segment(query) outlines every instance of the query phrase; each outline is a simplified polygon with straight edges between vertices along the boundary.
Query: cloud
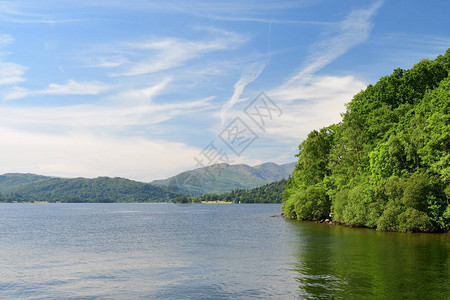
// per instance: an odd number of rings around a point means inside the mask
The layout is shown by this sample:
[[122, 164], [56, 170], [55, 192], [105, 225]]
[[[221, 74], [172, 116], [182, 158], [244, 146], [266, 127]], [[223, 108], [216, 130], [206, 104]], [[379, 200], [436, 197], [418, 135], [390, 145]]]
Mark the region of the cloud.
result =
[[[27, 80], [23, 76], [28, 69], [27, 67], [11, 62], [2, 61], [2, 56], [9, 54], [0, 52], [0, 85], [9, 85], [16, 84]], [[14, 38], [7, 34], [0, 34], [0, 49], [4, 48], [8, 46], [14, 42]]]
[[130, 10], [139, 10], [173, 12], [208, 16], [212, 14], [221, 14], [238, 15], [257, 15], [271, 13], [277, 11], [307, 6], [312, 1], [283, 1], [263, 0], [257, 1], [253, 0], [244, 2], [239, 0], [219, 1], [195, 0], [188, 1], [178, 0], [154, 1], [133, 1], [126, 3], [122, 1], [112, 0], [99, 0], [95, 1], [83, 0], [78, 0], [77, 5], [85, 6], [113, 7]]
[[[348, 95], [353, 96], [355, 89], [354, 87], [359, 87], [358, 91], [365, 87], [364, 83], [353, 76], [313, 76], [295, 86], [288, 89], [284, 89], [278, 88], [274, 90], [270, 91], [270, 97], [278, 101], [287, 102], [294, 102], [297, 100], [300, 102], [305, 102], [322, 101], [327, 99], [332, 100], [337, 98], [339, 99], [341, 95]], [[347, 101], [348, 103], [351, 99], [351, 96]]]
[[354, 10], [342, 21], [336, 24], [334, 32], [329, 33], [325, 38], [315, 43], [311, 48], [312, 53], [307, 60], [309, 61], [303, 69], [286, 83], [284, 88], [295, 85], [297, 81], [302, 80], [310, 76], [330, 63], [337, 58], [343, 55], [355, 46], [362, 43], [367, 40], [373, 27], [372, 20], [378, 10], [382, 5], [384, 1], [380, 0], [373, 3], [373, 5], [366, 9], [360, 9]]
[[47, 95], [97, 95], [101, 93], [111, 89], [112, 86], [97, 81], [83, 82], [78, 82], [74, 80], [70, 80], [63, 84], [57, 84], [53, 83], [49, 84], [48, 88], [41, 90], [30, 90], [23, 88], [16, 87], [13, 91], [7, 93], [4, 99], [8, 101], [11, 100], [16, 100], [32, 96]]
[[161, 40], [138, 45], [139, 44], [130, 45], [131, 48], [156, 52], [155, 54], [141, 61], [129, 63], [125, 70], [110, 74], [113, 76], [133, 76], [153, 73], [170, 69], [177, 67], [189, 60], [197, 56], [202, 52], [209, 48], [207, 44], [203, 43], [185, 42], [175, 39], [164, 39], [166, 40]]
[[111, 68], [118, 67], [126, 63], [129, 63], [129, 60], [124, 57], [120, 55], [108, 55], [110, 56], [99, 57], [92, 59], [85, 64], [85, 67], [92, 68]]
[[20, 83], [26, 81], [26, 78], [22, 76], [25, 74], [28, 69], [27, 67], [17, 64], [10, 62], [4, 62], [0, 61], [0, 85], [10, 85]]
[[13, 43], [14, 42], [14, 38], [11, 36], [7, 34], [0, 34], [0, 48], [4, 47]]
[[[316, 72], [347, 52], [353, 47], [367, 40], [373, 26], [372, 20], [377, 10], [381, 7], [382, 1], [378, 1], [370, 7], [366, 9], [353, 10], [345, 19], [340, 22], [336, 23], [336, 30], [329, 32], [312, 45], [308, 61], [299, 72], [288, 78], [285, 82], [266, 91], [267, 95], [280, 106], [284, 113], [279, 119], [275, 119], [267, 126], [265, 134], [260, 132], [260, 138], [244, 153], [248, 157], [262, 157], [269, 160], [277, 153], [283, 152], [305, 139], [308, 133], [312, 130], [340, 122], [341, 118], [340, 114], [345, 111], [345, 103], [349, 102], [356, 93], [365, 88], [366, 83], [353, 76], [317, 76]], [[240, 96], [247, 83], [253, 80], [252, 76], [244, 75], [235, 85], [234, 94], [222, 109], [221, 116], [223, 121], [224, 111], [228, 114], [239, 115], [241, 110], [234, 109], [235, 104], [241, 102]], [[284, 156], [283, 160], [291, 160]], [[294, 146], [293, 153], [298, 148]]]
[[[366, 9], [360, 9], [354, 10], [342, 21], [338, 23], [334, 34], [318, 41], [310, 48], [314, 51], [309, 57], [309, 62], [298, 73], [291, 77], [279, 86], [268, 91], [268, 95], [279, 101], [289, 102], [300, 101], [317, 101], [318, 103], [331, 100], [336, 99], [336, 93], [350, 97], [345, 101], [349, 102], [355, 89], [348, 85], [354, 84], [360, 89], [364, 87], [361, 81], [357, 80], [353, 76], [339, 77], [318, 77], [314, 74], [316, 72], [347, 52], [353, 47], [367, 40], [373, 26], [372, 20], [375, 14], [384, 1], [376, 1], [372, 6]], [[352, 93], [347, 95], [346, 90], [341, 90], [342, 86]], [[318, 115], [319, 119], [328, 120], [327, 118], [320, 118]], [[343, 108], [343, 102], [339, 105]], [[331, 108], [336, 106], [332, 105]]]
[[23, 24], [34, 23], [49, 24], [51, 25], [59, 23], [78, 22], [82, 21], [79, 19], [58, 19], [52, 16], [45, 14], [34, 13], [27, 12], [27, 10], [34, 9], [44, 9], [46, 6], [44, 1], [40, 1], [37, 6], [33, 6], [33, 3], [30, 2], [26, 3], [21, 3], [18, 1], [0, 1], [0, 21], [11, 23], [16, 23]]
[[[246, 124], [252, 128], [259, 137], [252, 145], [245, 150], [243, 161], [252, 162], [256, 159], [264, 161], [274, 161], [280, 163], [295, 161], [294, 154], [298, 153], [298, 144], [307, 137], [308, 133], [341, 121], [340, 113], [345, 112], [345, 104], [351, 100], [354, 94], [358, 93], [362, 89], [367, 85], [354, 76], [315, 76], [312, 80], [296, 88], [298, 89], [289, 91], [290, 94], [284, 94], [278, 95], [268, 94], [273, 101], [283, 110], [283, 114], [279, 117], [275, 117], [271, 120], [266, 120], [265, 132], [261, 132], [249, 119], [244, 116], [242, 118]], [[301, 97], [302, 101], [286, 101], [286, 99], [296, 99]], [[237, 115], [240, 112], [237, 110], [233, 112]]]
[[304, 25], [333, 25], [336, 23], [330, 22], [317, 21], [295, 20], [278, 19], [268, 18], [253, 17], [243, 16], [234, 16], [212, 15], [208, 15], [208, 19], [209, 18], [216, 20], [224, 21], [241, 22], [253, 22], [258, 23], [281, 24]]
[[179, 14], [187, 14], [202, 18], [232, 21], [263, 22], [293, 24], [322, 24], [327, 22], [302, 21], [294, 20], [287, 21], [285, 20], [272, 20], [271, 17], [274, 11], [280, 11], [308, 6], [313, 1], [275, 1], [271, 0], [255, 1], [248, 1], [244, 2], [237, 0], [232, 0], [224, 2], [202, 0], [184, 1], [177, 0], [155, 1], [130, 1], [126, 2], [114, 0], [80, 0], [71, 2], [51, 1], [28, 2], [22, 3], [18, 1], [0, 1], [0, 21], [12, 23], [37, 23], [54, 25], [59, 23], [80, 22], [91, 19], [89, 17], [79, 18], [61, 18], [57, 15], [67, 15], [67, 11], [77, 11], [81, 17], [86, 11], [93, 8], [108, 9], [113, 9], [143, 11], [157, 13], [161, 12]]
[[[287, 90], [282, 93], [270, 95], [274, 101], [282, 103], [283, 107], [284, 113], [272, 126], [268, 126], [267, 132], [272, 135], [281, 139], [288, 138], [298, 140], [306, 138], [307, 133], [314, 129], [318, 129], [341, 121], [340, 113], [345, 112], [345, 103], [348, 103], [353, 97], [357, 93], [366, 87], [366, 83], [353, 76], [316, 76], [308, 82], [300, 85], [294, 89]], [[295, 99], [299, 101], [286, 101], [286, 100]]]
[[224, 104], [220, 113], [220, 117], [222, 126], [225, 124], [228, 112], [234, 105], [240, 102], [247, 100], [248, 99], [240, 99], [241, 96], [246, 86], [257, 79], [267, 65], [266, 63], [255, 63], [247, 67], [241, 75], [240, 79], [234, 84], [234, 91], [232, 97]]
[[0, 173], [11, 172], [31, 172], [56, 176], [71, 177], [83, 176], [87, 177], [108, 176], [112, 177], [119, 176], [142, 181], [150, 181], [154, 179], [166, 178], [186, 169], [194, 167], [195, 163], [193, 157], [199, 153], [200, 149], [181, 143], [159, 140], [151, 140], [139, 137], [118, 137], [80, 133], [75, 133], [60, 135], [53, 135], [41, 133], [35, 133], [7, 128], [0, 126], [0, 140], [7, 141], [0, 149]]
[[312, 130], [340, 122], [341, 118], [340, 114], [345, 111], [345, 104], [352, 100], [353, 95], [366, 87], [366, 83], [353, 76], [319, 76], [315, 73], [357, 45], [363, 43], [369, 38], [373, 25], [373, 17], [384, 1], [377, 1], [368, 8], [353, 10], [345, 19], [336, 24], [336, 28], [333, 32], [329, 32], [322, 38], [311, 46], [311, 52], [307, 62], [299, 72], [280, 85], [269, 90], [267, 94], [282, 107], [284, 113], [282, 117], [267, 128], [267, 138], [274, 140], [278, 144], [286, 146], [300, 141], [306, 138], [308, 133]]
[[[161, 139], [153, 139], [146, 136], [146, 130], [129, 130], [129, 128], [152, 129], [152, 126], [180, 116], [184, 116], [210, 109], [212, 97], [191, 101], [164, 103], [154, 103], [153, 98], [164, 90], [171, 81], [171, 78], [166, 78], [151, 86], [137, 89], [125, 89], [94, 104], [55, 106], [31, 106], [7, 103], [0, 106], [0, 140], [5, 141], [5, 147], [0, 148], [0, 169], [4, 172], [30, 172], [68, 177], [81, 176], [93, 177], [100, 176], [120, 176], [145, 181], [171, 176], [185, 169], [195, 167], [194, 155], [198, 154], [201, 150], [183, 143]], [[76, 84], [52, 86], [52, 91], [63, 92], [75, 90]]]
[[150, 103], [151, 99], [155, 96], [161, 93], [173, 79], [171, 77], [167, 77], [155, 85], [149, 87], [134, 89], [129, 89], [122, 91], [115, 95], [110, 97], [111, 99], [115, 99], [121, 102], [125, 102], [129, 104], [132, 103]]
[[346, 110], [344, 104], [349, 102], [356, 93], [365, 88], [366, 84], [353, 76], [316, 76], [316, 72], [347, 52], [353, 47], [367, 40], [373, 26], [372, 20], [376, 12], [382, 5], [384, 1], [377, 1], [370, 8], [354, 10], [342, 21], [338, 23], [334, 35], [327, 35], [326, 39], [322, 39], [315, 43], [311, 48], [313, 52], [309, 58], [309, 62], [296, 74], [288, 79], [282, 84], [267, 91], [268, 95], [281, 106], [285, 112], [279, 122], [266, 130], [273, 139], [278, 139], [280, 143], [286, 142], [286, 138], [293, 142], [303, 140], [311, 130], [320, 128], [340, 121], [340, 114]]
[[[173, 103], [156, 104], [151, 101], [151, 97], [160, 92], [166, 82], [163, 82], [145, 90], [129, 90], [110, 97], [116, 102], [100, 102], [96, 104], [91, 104], [60, 106], [15, 106], [4, 105], [0, 107], [0, 126], [10, 126], [14, 125], [23, 128], [29, 128], [31, 131], [35, 128], [55, 128], [60, 131], [82, 130], [93, 130], [100, 127], [102, 131], [113, 131], [118, 128], [125, 128], [129, 126], [146, 125], [157, 124], [171, 119], [180, 115], [185, 115], [206, 110], [211, 108], [210, 102], [215, 97], [209, 97], [198, 100]], [[124, 95], [135, 97], [123, 99]], [[144, 95], [145, 97], [141, 99], [139, 95]], [[126, 100], [131, 98], [131, 102]]]
[[[249, 40], [249, 36], [211, 27], [190, 28], [199, 32], [180, 32], [173, 36], [130, 38], [129, 42], [107, 41], [102, 45], [90, 45], [82, 56], [86, 67], [97, 68], [92, 72], [107, 73], [116, 84], [110, 85], [102, 82], [71, 80], [61, 83], [46, 84], [36, 90], [17, 87], [6, 95], [6, 99], [12, 100], [35, 96], [76, 95], [101, 95], [93, 104], [54, 106], [48, 105], [27, 105], [26, 101], [0, 104], [0, 139], [9, 145], [0, 150], [0, 165], [6, 171], [34, 172], [64, 176], [93, 176], [104, 175], [129, 177], [142, 180], [168, 176], [193, 165], [192, 157], [198, 153], [197, 149], [186, 144], [167, 141], [166, 137], [156, 140], [147, 136], [174, 136], [182, 125], [186, 132], [208, 126], [213, 117], [221, 116], [222, 123], [243, 104], [246, 88], [260, 76], [266, 65], [260, 62], [243, 68], [250, 61], [262, 61], [265, 57], [257, 57], [248, 50], [261, 51], [261, 31], [243, 27], [245, 32], [256, 33], [254, 44], [243, 47]], [[249, 148], [248, 157], [259, 158], [267, 153], [275, 157], [273, 145], [293, 146], [311, 130], [340, 120], [339, 114], [355, 92], [364, 87], [364, 83], [352, 76], [315, 76], [316, 72], [353, 47], [365, 41], [371, 31], [373, 17], [382, 2], [377, 2], [373, 7], [353, 11], [341, 22], [333, 23], [335, 30], [326, 32], [310, 49], [310, 55], [303, 68], [280, 85], [266, 92], [284, 111], [282, 118], [268, 125], [267, 130], [257, 142], [280, 141], [268, 146], [268, 151], [262, 151], [256, 147]], [[197, 0], [189, 2], [178, 1], [156, 2], [102, 0], [94, 1], [81, 0], [68, 5], [77, 9], [88, 6], [113, 6], [103, 11], [107, 15], [115, 9], [144, 9], [153, 14], [166, 10], [170, 13], [186, 13], [197, 17], [235, 21], [266, 23], [292, 23], [271, 18], [273, 11], [298, 7], [309, 1], [243, 1], [216, 2]], [[16, 73], [8, 71], [9, 84], [25, 81], [26, 67], [10, 63], [10, 69], [16, 68]], [[28, 22], [43, 19], [43, 15], [24, 15], [19, 8], [14, 16], [11, 9], [7, 17]], [[30, 2], [30, 11], [58, 13], [62, 5], [52, 1], [58, 7], [48, 10], [50, 2], [45, 1], [42, 9]], [[318, 29], [330, 30], [329, 23], [296, 21], [295, 24], [326, 25]], [[226, 103], [215, 111], [218, 104], [211, 95], [217, 93]], [[0, 36], [0, 45], [10, 45], [14, 40], [7, 36]], [[188, 137], [197, 143], [207, 137], [195, 133]], [[209, 120], [201, 119], [188, 125], [186, 120], [192, 120], [200, 114]], [[190, 101], [174, 100], [181, 95]], [[148, 85], [148, 81], [156, 78], [158, 82]], [[82, 16], [82, 9], [72, 11]], [[224, 91], [228, 87], [228, 96], [223, 97]], [[200, 25], [206, 20], [196, 18]], [[6, 15], [0, 12], [0, 20]], [[168, 93], [157, 99], [162, 93]], [[154, 132], [161, 129], [161, 134]]]
[[[233, 32], [212, 28], [196, 27], [195, 30], [200, 31], [204, 31], [212, 37], [199, 40], [190, 40], [179, 38], [161, 38], [149, 39], [138, 42], [126, 42], [108, 46], [104, 45], [100, 51], [105, 52], [96, 59], [90, 59], [86, 66], [91, 67], [116, 68], [110, 74], [111, 77], [134, 76], [155, 73], [172, 69], [185, 65], [189, 61], [196, 59], [210, 53], [221, 50], [234, 49], [246, 42], [248, 38]], [[117, 55], [118, 51], [122, 54]]]

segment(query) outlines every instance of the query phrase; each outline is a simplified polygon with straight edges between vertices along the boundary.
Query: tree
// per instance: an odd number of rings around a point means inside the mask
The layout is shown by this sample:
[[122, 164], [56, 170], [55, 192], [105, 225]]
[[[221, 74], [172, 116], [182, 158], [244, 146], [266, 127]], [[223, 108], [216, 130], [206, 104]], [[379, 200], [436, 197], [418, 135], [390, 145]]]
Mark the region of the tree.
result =
[[395, 69], [392, 75], [382, 77], [377, 83], [356, 94], [348, 104], [339, 124], [312, 131], [299, 147], [298, 162], [284, 193], [282, 209], [288, 217], [313, 220], [326, 217], [328, 213], [334, 213], [334, 220], [347, 224], [396, 231], [436, 231], [449, 229], [450, 164], [450, 75], [450, 48], [445, 55], [438, 56], [435, 60], [422, 60], [409, 70]]

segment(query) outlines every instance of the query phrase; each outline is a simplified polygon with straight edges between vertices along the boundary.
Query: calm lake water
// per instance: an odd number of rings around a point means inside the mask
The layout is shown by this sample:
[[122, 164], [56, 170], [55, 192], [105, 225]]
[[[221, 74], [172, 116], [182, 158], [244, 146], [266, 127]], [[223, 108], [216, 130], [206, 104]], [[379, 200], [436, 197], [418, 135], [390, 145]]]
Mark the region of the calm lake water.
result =
[[0, 204], [0, 299], [261, 299], [331, 299], [398, 299], [402, 298], [421, 299], [450, 299], [450, 234], [412, 234], [384, 233], [366, 229], [355, 229], [322, 224], [294, 222], [271, 216], [280, 213], [280, 205], [250, 204], [241, 205], [221, 204], [199, 204], [188, 206], [179, 206], [171, 204]]

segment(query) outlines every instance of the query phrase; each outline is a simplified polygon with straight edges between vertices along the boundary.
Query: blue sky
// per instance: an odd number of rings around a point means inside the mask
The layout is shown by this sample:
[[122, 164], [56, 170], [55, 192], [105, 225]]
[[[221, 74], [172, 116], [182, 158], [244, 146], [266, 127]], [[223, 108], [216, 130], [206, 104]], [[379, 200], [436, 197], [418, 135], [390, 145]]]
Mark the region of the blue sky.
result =
[[[339, 122], [341, 113], [354, 94], [398, 67], [409, 68], [424, 57], [432, 59], [450, 47], [450, 2], [433, 0], [432, 5], [424, 1], [302, 1], [199, 1], [138, 1], [100, 0], [58, 1], [42, 0], [38, 1], [0, 1], [0, 172], [28, 172], [55, 176], [74, 177], [119, 176], [144, 181], [168, 177], [184, 170], [222, 160], [253, 165], [269, 161], [284, 163], [294, 161], [298, 145], [311, 130]], [[268, 97], [266, 111], [264, 126], [258, 126], [258, 116], [249, 112], [262, 103], [258, 96], [263, 91]], [[251, 139], [242, 138], [239, 151], [230, 137], [230, 130], [236, 125], [237, 132], [246, 129]], [[208, 160], [205, 154], [219, 154]], [[278, 109], [267, 110], [270, 105]]]

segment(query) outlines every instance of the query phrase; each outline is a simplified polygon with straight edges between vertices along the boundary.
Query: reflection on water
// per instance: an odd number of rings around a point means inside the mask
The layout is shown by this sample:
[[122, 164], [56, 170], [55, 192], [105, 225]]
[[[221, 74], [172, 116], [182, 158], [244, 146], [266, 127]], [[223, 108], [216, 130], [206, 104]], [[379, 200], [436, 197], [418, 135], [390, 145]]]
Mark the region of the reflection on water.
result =
[[449, 235], [405, 234], [387, 233], [320, 224], [295, 222], [269, 217], [280, 212], [280, 205], [237, 205], [201, 204], [184, 207], [167, 204], [1, 204], [0, 209], [0, 299], [68, 299], [72, 298], [95, 299], [268, 299], [390, 298], [426, 298], [445, 299], [449, 294]]
[[290, 222], [297, 238], [296, 261], [293, 269], [297, 272], [298, 290], [299, 295], [306, 298], [339, 298], [346, 299], [350, 298], [399, 299], [403, 298], [414, 299], [444, 299], [450, 295], [450, 243], [449, 234], [409, 234], [378, 232], [370, 229], [357, 229], [323, 224]]

